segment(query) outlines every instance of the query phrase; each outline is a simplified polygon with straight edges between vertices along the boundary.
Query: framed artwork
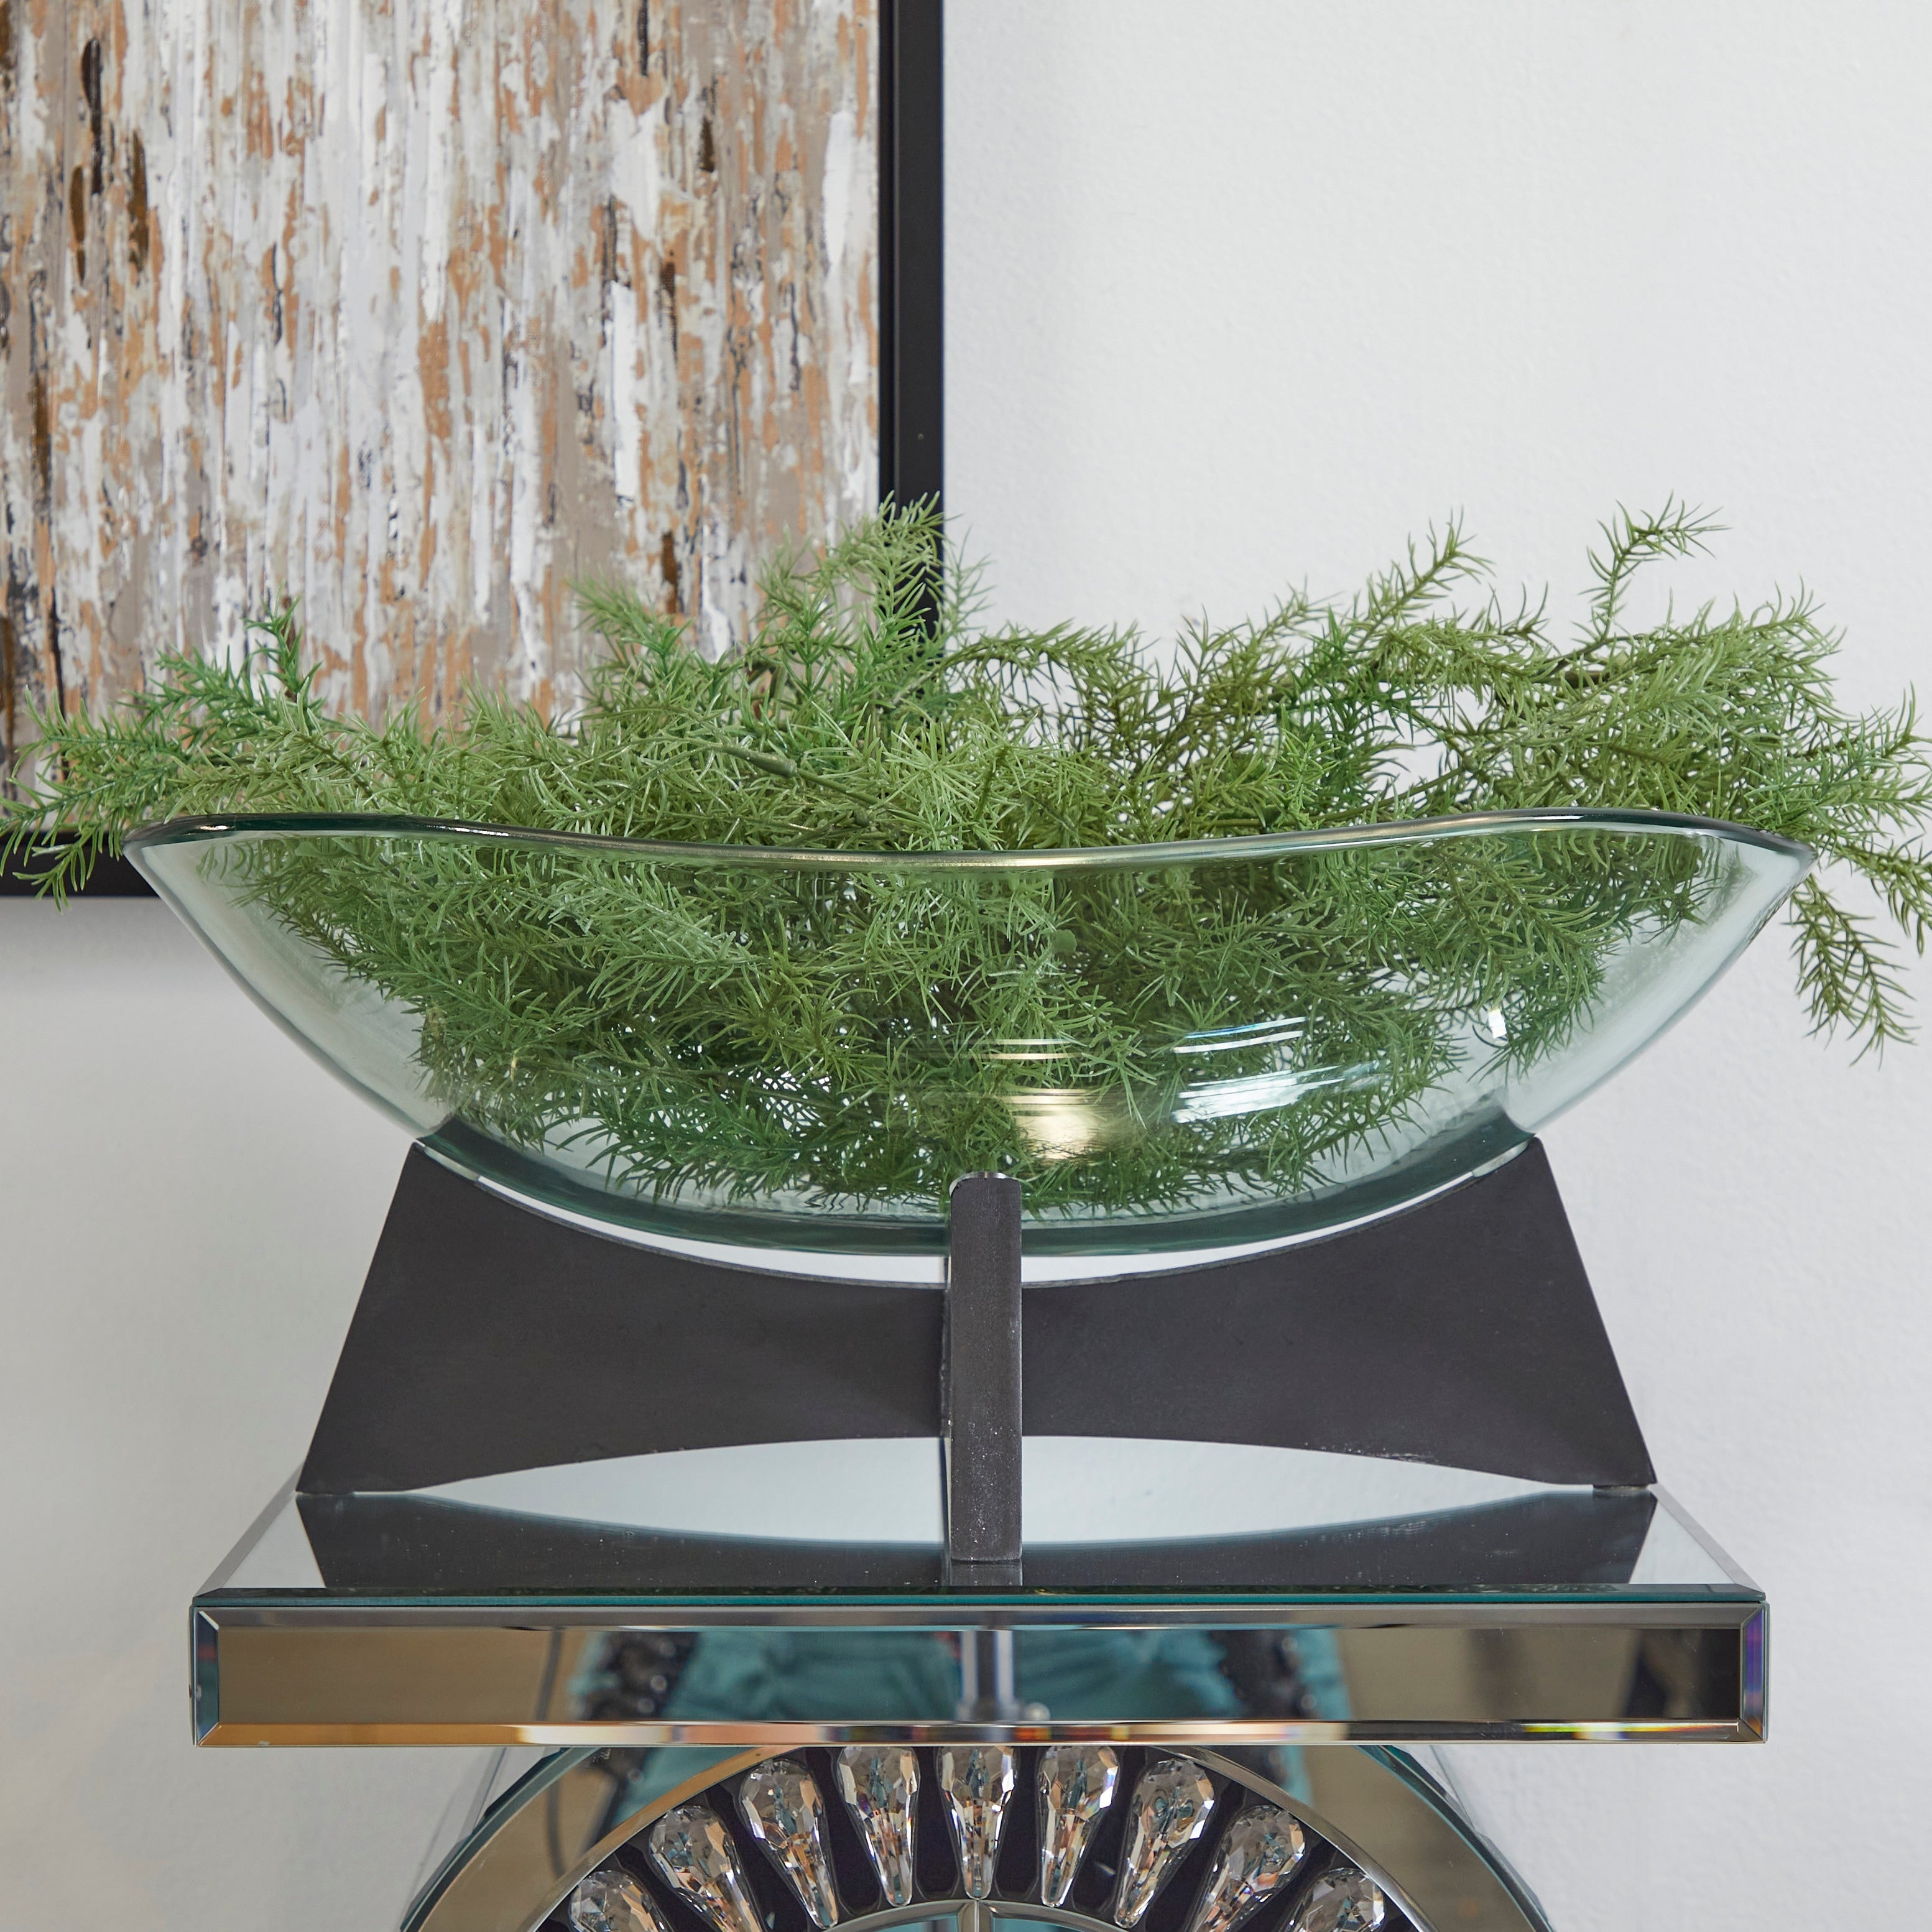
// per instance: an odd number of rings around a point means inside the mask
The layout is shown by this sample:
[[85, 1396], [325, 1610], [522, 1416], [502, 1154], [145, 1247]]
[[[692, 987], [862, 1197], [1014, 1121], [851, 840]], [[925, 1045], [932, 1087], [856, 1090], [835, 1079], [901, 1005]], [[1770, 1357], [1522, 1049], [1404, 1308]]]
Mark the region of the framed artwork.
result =
[[715, 652], [748, 615], [757, 560], [785, 536], [813, 542], [879, 499], [937, 495], [942, 474], [940, 4], [933, 0], [58, 0], [0, 16], [0, 368], [5, 588], [0, 664], [0, 757], [11, 758], [27, 698], [99, 711], [134, 688], [162, 650], [234, 651], [246, 614], [295, 595], [332, 705], [369, 715], [413, 698], [434, 718], [472, 680], [565, 705], [588, 643], [574, 620], [572, 584], [615, 577], [686, 616], [700, 646]]

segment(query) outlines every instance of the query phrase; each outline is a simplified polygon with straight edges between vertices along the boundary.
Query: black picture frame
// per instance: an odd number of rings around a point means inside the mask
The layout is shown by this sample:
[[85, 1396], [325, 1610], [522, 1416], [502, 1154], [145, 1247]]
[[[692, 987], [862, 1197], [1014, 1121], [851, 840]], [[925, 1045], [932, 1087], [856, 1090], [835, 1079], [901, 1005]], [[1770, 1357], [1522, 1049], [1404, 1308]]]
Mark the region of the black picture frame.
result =
[[[879, 25], [879, 491], [881, 502], [943, 503], [944, 440], [944, 0], [881, 0]], [[153, 890], [127, 860], [98, 862], [78, 892], [89, 898], [153, 897]], [[32, 896], [40, 890], [40, 873], [10, 856], [0, 860], [0, 896]]]
[[[81, 896], [90, 898], [152, 898], [158, 896], [130, 861], [121, 856], [104, 856], [96, 860], [84, 883], [69, 892], [68, 897]], [[0, 859], [0, 897], [33, 897], [42, 896], [41, 868], [28, 868], [11, 853]]]
[[881, 100], [879, 262], [880, 319], [879, 483], [881, 500], [908, 504], [925, 500], [943, 507], [944, 365], [944, 18], [943, 0], [881, 0], [880, 52]]

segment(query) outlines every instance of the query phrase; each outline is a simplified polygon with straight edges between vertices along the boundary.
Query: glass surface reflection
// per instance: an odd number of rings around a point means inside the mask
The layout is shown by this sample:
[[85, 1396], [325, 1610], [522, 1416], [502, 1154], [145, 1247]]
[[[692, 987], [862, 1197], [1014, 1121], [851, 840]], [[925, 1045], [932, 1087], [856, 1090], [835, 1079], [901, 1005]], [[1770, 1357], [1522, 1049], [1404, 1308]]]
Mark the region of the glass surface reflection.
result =
[[[256, 1527], [212, 1588], [244, 1594], [315, 1592], [430, 1600], [465, 1594], [734, 1593], [751, 1604], [802, 1589], [944, 1603], [938, 1454], [932, 1443], [905, 1438], [889, 1442], [760, 1445], [624, 1459], [620, 1470], [591, 1463], [399, 1492], [286, 1498]], [[1739, 1581], [1672, 1503], [1648, 1491], [1603, 1492], [1402, 1462], [1249, 1446], [1028, 1438], [1026, 1587], [1057, 1600], [1102, 1601], [1134, 1591], [1558, 1591], [1602, 1599], [1739, 1588]], [[784, 1473], [806, 1448], [820, 1452], [820, 1474], [904, 1462], [902, 1483], [859, 1492], [884, 1499], [869, 1516], [848, 1486], [828, 1484], [820, 1508], [808, 1484], [778, 1491], [794, 1500], [780, 1517], [770, 1513], [767, 1472]], [[1164, 1492], [1149, 1477], [1169, 1453], [1195, 1455], [1201, 1486], [1176, 1476]], [[1119, 1484], [1111, 1496], [1099, 1476], [1111, 1468]]]

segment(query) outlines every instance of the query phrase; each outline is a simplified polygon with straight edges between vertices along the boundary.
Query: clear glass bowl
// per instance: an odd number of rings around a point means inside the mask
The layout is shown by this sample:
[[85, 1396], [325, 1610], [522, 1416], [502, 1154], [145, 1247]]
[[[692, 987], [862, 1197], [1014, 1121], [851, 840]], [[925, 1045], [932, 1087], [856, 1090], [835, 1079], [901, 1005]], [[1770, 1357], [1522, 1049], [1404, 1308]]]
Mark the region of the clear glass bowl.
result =
[[393, 818], [247, 818], [169, 822], [130, 839], [134, 861], [268, 1012], [335, 1072], [464, 1168], [535, 1201], [639, 1231], [810, 1250], [916, 1250], [943, 1246], [948, 1190], [962, 1172], [1003, 1168], [1023, 1180], [1031, 1251], [1098, 1253], [1202, 1248], [1312, 1233], [1399, 1206], [1496, 1162], [1657, 1036], [1746, 946], [1813, 862], [1808, 848], [1742, 827], [1658, 814], [1520, 812], [1172, 844], [993, 854], [872, 854], [681, 846]]

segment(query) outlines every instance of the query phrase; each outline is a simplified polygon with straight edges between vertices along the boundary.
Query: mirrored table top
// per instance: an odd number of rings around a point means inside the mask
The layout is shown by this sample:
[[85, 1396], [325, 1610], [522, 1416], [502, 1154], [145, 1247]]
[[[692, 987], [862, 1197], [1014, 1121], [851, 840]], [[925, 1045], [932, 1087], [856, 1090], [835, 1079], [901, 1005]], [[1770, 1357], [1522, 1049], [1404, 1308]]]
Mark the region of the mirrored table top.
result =
[[1246, 1445], [1028, 1436], [1024, 1460], [1025, 1556], [1018, 1581], [986, 1589], [948, 1583], [938, 1444], [920, 1438], [762, 1444], [619, 1458], [479, 1478], [418, 1491], [279, 1496], [194, 1600], [196, 1735], [204, 1743], [736, 1744], [820, 1739], [1077, 1737], [1210, 1742], [1417, 1742], [1463, 1736], [1753, 1738], [1763, 1735], [1765, 1599], [1663, 1492], [1557, 1486], [1418, 1463]]

